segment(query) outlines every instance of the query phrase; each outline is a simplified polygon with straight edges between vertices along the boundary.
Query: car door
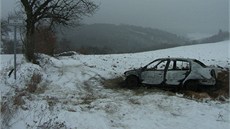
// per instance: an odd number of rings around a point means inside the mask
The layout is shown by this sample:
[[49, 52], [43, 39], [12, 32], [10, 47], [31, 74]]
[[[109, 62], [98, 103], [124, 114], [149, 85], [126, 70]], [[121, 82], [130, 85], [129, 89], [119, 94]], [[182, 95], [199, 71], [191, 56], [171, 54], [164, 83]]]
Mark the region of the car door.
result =
[[166, 84], [171, 85], [178, 85], [186, 78], [190, 71], [190, 63], [188, 61], [184, 60], [173, 60], [175, 61], [171, 61], [169, 64], [168, 71], [167, 69], [166, 76]]
[[166, 60], [160, 60], [156, 62], [154, 62], [147, 67], [141, 74], [142, 83], [147, 84], [159, 85], [159, 84], [163, 83], [165, 74], [165, 71], [167, 64], [168, 61]]

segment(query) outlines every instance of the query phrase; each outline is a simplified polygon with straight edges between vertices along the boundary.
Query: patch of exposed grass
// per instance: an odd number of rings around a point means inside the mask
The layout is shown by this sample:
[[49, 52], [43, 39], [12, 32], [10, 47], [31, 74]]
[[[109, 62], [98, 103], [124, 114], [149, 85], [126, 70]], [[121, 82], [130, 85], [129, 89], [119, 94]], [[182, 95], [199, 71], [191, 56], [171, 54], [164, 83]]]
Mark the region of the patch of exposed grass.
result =
[[229, 75], [229, 71], [221, 71], [218, 75], [216, 87], [217, 90], [212, 91], [208, 91], [208, 94], [212, 97], [210, 98], [216, 99], [221, 101], [225, 101], [225, 99], [229, 98], [229, 79], [230, 81]]
[[122, 77], [116, 77], [118, 78], [108, 79], [103, 82], [103, 84], [105, 88], [116, 89], [124, 88], [125, 87], [125, 83]]
[[104, 87], [107, 88], [112, 89], [116, 91], [125, 90], [132, 90], [135, 95], [142, 95], [147, 94], [153, 92], [162, 92], [163, 90], [159, 88], [153, 87], [155, 86], [150, 86], [142, 85], [142, 83], [139, 87], [135, 87], [131, 88], [126, 87], [124, 79], [121, 77], [116, 77], [118, 78], [108, 79], [103, 82]]
[[[23, 108], [21, 107], [25, 104], [24, 97], [24, 96], [28, 95], [26, 93], [22, 91], [18, 91], [17, 89], [14, 89], [14, 91], [10, 91], [8, 92], [10, 93], [5, 96], [0, 96], [2, 97], [1, 106], [1, 117], [2, 123], [1, 128], [6, 128], [10, 127], [9, 122], [10, 124], [11, 119], [15, 116], [19, 108]], [[15, 92], [15, 94], [12, 93]]]
[[[217, 82], [215, 90], [206, 89], [201, 92], [195, 92], [185, 91], [181, 91], [181, 92], [187, 99], [189, 97], [193, 99], [208, 99], [206, 98], [213, 99], [223, 101], [224, 101], [229, 98], [229, 71], [223, 71], [218, 74]], [[153, 86], [140, 85], [140, 87], [136, 87], [131, 89], [129, 88], [129, 90], [132, 90], [135, 95], [143, 95], [156, 92], [163, 92], [170, 96], [174, 96], [176, 93], [176, 91], [171, 90]], [[122, 77], [116, 77], [118, 78], [108, 79], [103, 82], [104, 87], [107, 88], [112, 89], [116, 91], [127, 89], [128, 89], [125, 85], [125, 82]]]
[[81, 98], [82, 102], [79, 104], [84, 104], [89, 105], [90, 104], [97, 99], [93, 94], [87, 94]]
[[33, 75], [30, 80], [30, 81], [27, 85], [27, 91], [31, 93], [34, 93], [37, 89], [38, 85], [42, 80], [41, 75], [39, 74], [33, 74]]

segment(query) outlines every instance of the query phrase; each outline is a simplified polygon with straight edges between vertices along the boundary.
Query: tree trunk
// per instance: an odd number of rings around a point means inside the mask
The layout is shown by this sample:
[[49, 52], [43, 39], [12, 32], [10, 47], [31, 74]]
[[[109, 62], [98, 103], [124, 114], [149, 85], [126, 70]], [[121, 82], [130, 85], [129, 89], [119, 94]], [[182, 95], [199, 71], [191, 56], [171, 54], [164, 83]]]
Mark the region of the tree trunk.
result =
[[34, 37], [34, 32], [35, 26], [32, 21], [27, 21], [26, 29], [27, 29], [25, 44], [25, 56], [28, 61], [33, 63], [37, 62], [35, 60], [34, 51], [35, 47], [34, 44], [34, 40], [33, 35]]

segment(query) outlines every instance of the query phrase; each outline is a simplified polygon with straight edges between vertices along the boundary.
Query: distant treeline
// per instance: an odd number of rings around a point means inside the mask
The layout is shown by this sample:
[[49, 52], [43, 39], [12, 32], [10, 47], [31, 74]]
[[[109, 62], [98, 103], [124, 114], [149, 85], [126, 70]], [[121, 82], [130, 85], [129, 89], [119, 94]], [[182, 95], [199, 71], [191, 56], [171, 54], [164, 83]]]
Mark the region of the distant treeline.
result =
[[206, 38], [201, 39], [197, 40], [190, 41], [190, 44], [194, 44], [209, 43], [214, 43], [222, 41], [229, 40], [230, 33], [226, 31], [219, 30], [219, 32], [218, 33]]
[[69, 30], [64, 30], [64, 33], [61, 33], [62, 36], [59, 36], [60, 40], [60, 48], [73, 49], [82, 53], [87, 54], [101, 54], [122, 53], [137, 52], [154, 50], [161, 49], [178, 46], [180, 45], [184, 45], [188, 40], [175, 34], [164, 31], [158, 29], [146, 28], [137, 26], [127, 25], [100, 24], [94, 24], [90, 25], [84, 25], [78, 28]]
[[[86, 54], [105, 54], [128, 53], [148, 51], [173, 47], [185, 45], [207, 43], [212, 43], [221, 41], [225, 40], [229, 40], [229, 32], [225, 32], [221, 30], [214, 35], [210, 37], [198, 40], [190, 40], [186, 38], [164, 31], [158, 29], [146, 28], [137, 26], [127, 25], [100, 24], [93, 24], [91, 25], [83, 25], [77, 28], [65, 29], [60, 32], [55, 33], [51, 31], [46, 28], [40, 28], [40, 30], [36, 32], [34, 36], [36, 49], [35, 48], [35, 52], [48, 54], [51, 55], [68, 51], [75, 51], [79, 53]], [[2, 49], [1, 53], [13, 53], [13, 42], [6, 37], [10, 35], [5, 35], [2, 39], [2, 43], [1, 47]], [[18, 45], [17, 49], [17, 53], [23, 52], [23, 45]]]

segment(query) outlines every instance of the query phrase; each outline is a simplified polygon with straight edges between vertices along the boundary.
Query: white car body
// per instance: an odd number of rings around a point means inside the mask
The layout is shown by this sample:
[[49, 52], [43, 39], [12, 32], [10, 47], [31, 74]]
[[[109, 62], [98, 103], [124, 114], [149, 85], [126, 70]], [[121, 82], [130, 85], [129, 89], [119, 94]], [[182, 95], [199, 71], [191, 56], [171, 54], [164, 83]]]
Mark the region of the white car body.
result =
[[208, 67], [201, 62], [195, 59], [183, 58], [161, 58], [155, 60], [142, 68], [125, 72], [125, 74], [126, 78], [131, 76], [135, 76], [139, 81], [140, 83], [154, 85], [162, 85], [160, 84], [167, 85], [179, 85], [183, 86], [186, 82], [191, 81], [195, 81], [200, 85], [209, 85], [211, 86], [216, 84], [216, 78], [215, 71], [210, 67]]

